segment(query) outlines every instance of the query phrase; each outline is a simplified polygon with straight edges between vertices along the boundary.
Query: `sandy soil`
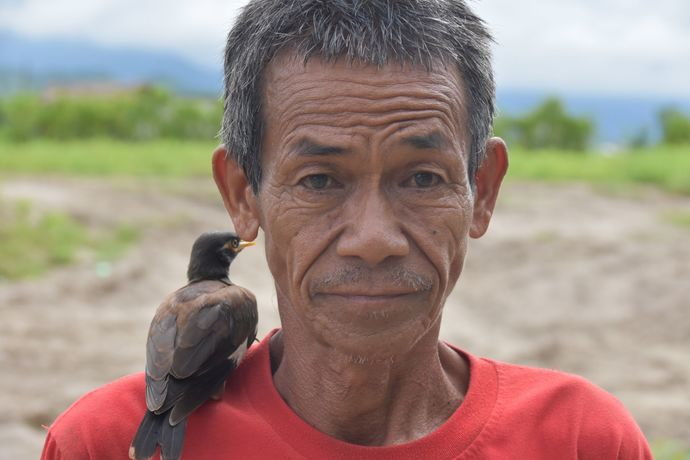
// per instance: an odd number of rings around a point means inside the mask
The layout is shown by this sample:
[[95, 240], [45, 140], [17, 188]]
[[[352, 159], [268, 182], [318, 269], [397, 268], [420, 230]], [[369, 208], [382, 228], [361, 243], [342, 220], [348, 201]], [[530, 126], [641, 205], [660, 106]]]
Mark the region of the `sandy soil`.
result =
[[[447, 302], [442, 337], [474, 353], [506, 361], [555, 368], [580, 374], [615, 394], [626, 404], [650, 438], [690, 439], [690, 231], [667, 224], [662, 215], [672, 211], [690, 212], [690, 200], [647, 189], [635, 195], [596, 191], [585, 185], [510, 184], [505, 188], [491, 229], [485, 238], [472, 242], [470, 255], [458, 286]], [[143, 369], [145, 337], [149, 321], [160, 299], [183, 283], [190, 243], [203, 230], [228, 228], [230, 224], [209, 180], [177, 182], [146, 182], [13, 178], [0, 182], [0, 195], [6, 199], [30, 199], [38, 208], [59, 209], [98, 229], [127, 221], [144, 229], [140, 242], [107, 270], [85, 257], [73, 266], [56, 270], [39, 279], [16, 283], [0, 283], [0, 459], [38, 458], [47, 425], [78, 396], [116, 377]], [[260, 336], [278, 324], [275, 295], [260, 246], [244, 252], [231, 277], [257, 294], [260, 306]]]

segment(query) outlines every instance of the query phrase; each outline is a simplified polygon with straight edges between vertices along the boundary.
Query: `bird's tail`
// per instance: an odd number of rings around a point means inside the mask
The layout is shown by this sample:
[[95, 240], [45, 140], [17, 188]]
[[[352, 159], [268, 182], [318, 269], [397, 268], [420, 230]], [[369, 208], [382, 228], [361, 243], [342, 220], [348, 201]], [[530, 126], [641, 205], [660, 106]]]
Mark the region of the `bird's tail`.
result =
[[174, 426], [169, 423], [169, 410], [161, 414], [157, 414], [147, 411], [137, 431], [130, 447], [129, 454], [130, 459], [135, 460], [149, 460], [155, 454], [157, 446], [161, 445], [161, 456], [163, 460], [179, 460], [181, 456], [186, 425], [186, 418]]

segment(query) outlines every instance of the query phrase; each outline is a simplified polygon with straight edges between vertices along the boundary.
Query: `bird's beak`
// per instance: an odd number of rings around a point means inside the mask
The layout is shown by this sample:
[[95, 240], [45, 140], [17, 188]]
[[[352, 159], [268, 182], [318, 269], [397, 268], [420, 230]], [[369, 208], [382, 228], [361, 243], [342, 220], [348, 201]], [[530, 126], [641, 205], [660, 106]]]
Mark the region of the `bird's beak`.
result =
[[237, 252], [241, 251], [242, 250], [247, 247], [253, 246], [257, 243], [254, 241], [245, 241], [241, 240], [237, 248]]
[[236, 254], [243, 250], [245, 248], [251, 246], [253, 246], [257, 243], [254, 241], [246, 241], [240, 240], [240, 241], [237, 247], [233, 247], [230, 241], [223, 246], [224, 249], [229, 250], [235, 253]]

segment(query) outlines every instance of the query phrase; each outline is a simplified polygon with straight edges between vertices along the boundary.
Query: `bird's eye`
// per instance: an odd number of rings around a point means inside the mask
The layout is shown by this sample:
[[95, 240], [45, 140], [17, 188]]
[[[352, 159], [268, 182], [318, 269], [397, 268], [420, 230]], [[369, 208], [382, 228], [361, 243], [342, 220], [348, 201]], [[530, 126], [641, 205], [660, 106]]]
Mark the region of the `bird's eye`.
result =
[[239, 240], [235, 239], [233, 240], [232, 241], [232, 247], [234, 248], [238, 248], [239, 246]]

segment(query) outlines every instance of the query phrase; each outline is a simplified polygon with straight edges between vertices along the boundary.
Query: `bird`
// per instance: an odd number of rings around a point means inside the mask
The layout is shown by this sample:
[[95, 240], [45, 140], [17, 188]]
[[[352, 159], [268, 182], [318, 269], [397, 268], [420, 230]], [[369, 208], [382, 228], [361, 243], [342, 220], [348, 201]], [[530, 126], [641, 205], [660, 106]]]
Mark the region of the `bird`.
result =
[[225, 389], [226, 379], [239, 364], [250, 345], [256, 340], [258, 317], [256, 298], [250, 291], [232, 283], [228, 275], [229, 267], [239, 252], [256, 243], [242, 240], [232, 232], [209, 232], [199, 236], [193, 244], [187, 271], [188, 284], [167, 296], [158, 308], [150, 325], [146, 348], [145, 380], [146, 384], [145, 398], [147, 409], [129, 448], [129, 457], [133, 460], [151, 459], [160, 445], [162, 460], [180, 460], [188, 416], [211, 398], [219, 400]]

